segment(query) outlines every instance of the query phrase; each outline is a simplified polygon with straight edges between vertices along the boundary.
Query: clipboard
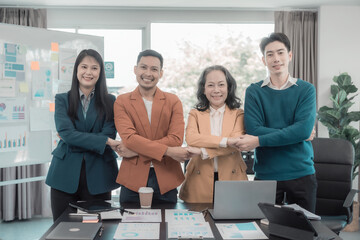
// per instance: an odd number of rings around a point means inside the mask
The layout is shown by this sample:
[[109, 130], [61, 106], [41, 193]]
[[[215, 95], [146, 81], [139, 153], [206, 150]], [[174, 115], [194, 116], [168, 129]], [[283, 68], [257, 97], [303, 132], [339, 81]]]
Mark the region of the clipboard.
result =
[[120, 207], [112, 205], [110, 202], [104, 201], [80, 201], [78, 202], [70, 202], [69, 205], [82, 211], [89, 213], [97, 213], [107, 211], [111, 211], [120, 209]]

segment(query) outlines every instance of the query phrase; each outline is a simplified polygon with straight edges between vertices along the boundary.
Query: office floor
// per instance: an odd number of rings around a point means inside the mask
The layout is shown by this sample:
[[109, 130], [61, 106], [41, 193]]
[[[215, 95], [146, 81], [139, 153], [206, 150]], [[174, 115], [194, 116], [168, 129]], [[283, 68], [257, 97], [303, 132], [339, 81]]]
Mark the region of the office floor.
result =
[[[47, 230], [53, 223], [52, 218], [33, 218], [35, 219], [22, 221], [2, 222], [0, 224], [0, 240], [38, 240]], [[360, 231], [357, 232], [341, 232], [339, 236], [345, 240], [360, 240]]]

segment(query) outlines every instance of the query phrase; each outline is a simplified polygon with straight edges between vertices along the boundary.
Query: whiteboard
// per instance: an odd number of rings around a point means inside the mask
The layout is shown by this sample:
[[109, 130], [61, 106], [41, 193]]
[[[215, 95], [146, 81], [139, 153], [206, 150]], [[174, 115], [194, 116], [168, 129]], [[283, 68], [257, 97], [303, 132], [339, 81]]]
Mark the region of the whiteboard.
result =
[[[56, 135], [52, 106], [54, 106], [54, 97], [56, 93], [65, 91], [66, 87], [61, 88], [65, 71], [64, 56], [71, 54], [75, 55], [66, 63], [73, 66], [76, 56], [81, 50], [90, 48], [98, 51], [104, 58], [104, 41], [102, 37], [71, 33], [7, 24], [0, 24], [0, 150], [0, 168], [45, 163], [51, 161], [51, 153], [54, 146], [54, 135]], [[15, 45], [16, 49], [15, 58], [11, 55]], [[9, 140], [11, 135], [16, 135], [13, 140]], [[8, 91], [7, 86], [15, 86]], [[68, 77], [73, 74], [67, 71]], [[10, 67], [14, 71], [8, 71]], [[5, 115], [6, 111], [11, 112]], [[24, 112], [15, 112], [18, 110]]]

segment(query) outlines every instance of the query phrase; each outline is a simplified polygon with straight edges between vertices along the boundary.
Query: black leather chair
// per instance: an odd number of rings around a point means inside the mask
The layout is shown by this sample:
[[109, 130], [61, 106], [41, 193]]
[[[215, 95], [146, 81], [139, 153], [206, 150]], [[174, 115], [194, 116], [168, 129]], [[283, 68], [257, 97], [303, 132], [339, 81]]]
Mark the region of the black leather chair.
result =
[[241, 152], [242, 157], [245, 162], [247, 166], [247, 168], [246, 173], [249, 174], [254, 174], [253, 168], [254, 160], [254, 151], [250, 151], [246, 152]]
[[349, 141], [341, 139], [325, 138], [315, 138], [312, 142], [314, 153], [314, 164], [316, 171], [316, 176], [318, 184], [316, 204], [316, 214], [322, 217], [321, 221], [333, 231], [338, 234], [352, 219], [352, 205], [354, 196], [358, 190], [352, 190], [352, 174], [354, 159], [354, 150], [353, 146]]

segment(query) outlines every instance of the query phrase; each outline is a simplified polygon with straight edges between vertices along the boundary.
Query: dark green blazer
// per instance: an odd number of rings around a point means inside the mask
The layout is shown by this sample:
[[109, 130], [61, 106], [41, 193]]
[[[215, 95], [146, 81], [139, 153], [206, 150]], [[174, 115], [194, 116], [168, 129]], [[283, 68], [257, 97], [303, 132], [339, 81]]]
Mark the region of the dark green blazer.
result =
[[[67, 113], [69, 104], [68, 99], [68, 93], [64, 93], [55, 95], [55, 120], [56, 128], [61, 139], [57, 147], [52, 153], [53, 157], [46, 180], [46, 184], [55, 189], [72, 194], [76, 192], [78, 188], [81, 167], [83, 158], [86, 164], [86, 175], [89, 192], [93, 195], [108, 192], [120, 186], [115, 182], [118, 171], [118, 167], [116, 159], [117, 155], [106, 143], [108, 137], [114, 139], [116, 136], [116, 131], [114, 121], [105, 121], [105, 117], [98, 119], [95, 107], [95, 99], [96, 95], [92, 98], [87, 112], [86, 119], [84, 119], [81, 103], [79, 103], [78, 114], [78, 119], [73, 123]], [[112, 97], [112, 105], [116, 98]]]

